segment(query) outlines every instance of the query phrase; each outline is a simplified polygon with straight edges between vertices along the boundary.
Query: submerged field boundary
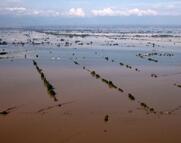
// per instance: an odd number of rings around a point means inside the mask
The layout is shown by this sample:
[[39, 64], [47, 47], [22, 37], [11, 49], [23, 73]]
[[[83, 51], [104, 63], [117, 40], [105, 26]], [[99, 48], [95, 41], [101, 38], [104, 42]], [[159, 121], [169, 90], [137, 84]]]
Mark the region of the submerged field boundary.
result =
[[47, 79], [44, 73], [43, 74], [43, 70], [40, 68], [35, 60], [33, 60], [33, 64], [35, 67], [37, 71], [40, 75], [41, 77], [41, 79], [44, 83], [45, 88], [46, 86], [47, 91], [50, 96], [51, 97], [52, 97], [54, 101], [58, 101], [57, 96], [56, 98], [56, 93], [54, 87]]

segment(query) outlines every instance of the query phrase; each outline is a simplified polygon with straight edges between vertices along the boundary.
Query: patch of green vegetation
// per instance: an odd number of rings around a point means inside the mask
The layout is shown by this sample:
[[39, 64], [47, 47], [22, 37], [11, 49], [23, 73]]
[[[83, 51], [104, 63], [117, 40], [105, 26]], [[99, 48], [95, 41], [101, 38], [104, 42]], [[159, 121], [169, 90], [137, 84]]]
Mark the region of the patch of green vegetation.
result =
[[141, 102], [140, 105], [145, 108], [149, 108], [148, 107], [146, 104], [146, 103]]
[[103, 78], [101, 79], [104, 83], [108, 84], [109, 82], [109, 81]]
[[119, 63], [122, 67], [124, 64], [120, 62], [121, 63]]
[[129, 100], [130, 99], [134, 101], [135, 99], [135, 97], [130, 93], [128, 93]]
[[156, 113], [154, 109], [155, 108], [150, 108], [150, 110], [149, 108], [150, 112]]
[[104, 58], [108, 61], [110, 59], [107, 57]]
[[118, 91], [123, 92], [124, 92], [124, 90], [120, 88], [118, 88]]
[[96, 77], [97, 79], [101, 77], [100, 76], [99, 74], [96, 74]]
[[110, 121], [109, 120], [109, 115], [105, 115], [104, 120], [106, 122]]
[[158, 62], [158, 60], [152, 58], [148, 58], [149, 61]]
[[117, 86], [111, 81], [108, 82], [109, 87], [117, 89]]
[[157, 78], [158, 76], [155, 74], [151, 74], [151, 77]]
[[7, 52], [0, 52], [0, 55], [7, 55], [9, 53]]
[[36, 61], [34, 60], [33, 59], [33, 64], [36, 68], [41, 77], [42, 81], [43, 79], [44, 84], [47, 89], [48, 94], [55, 100], [53, 101], [58, 101], [55, 95], [56, 95], [56, 91], [55, 93], [53, 85], [46, 79], [46, 78], [42, 70], [43, 69], [40, 69]]
[[0, 45], [7, 45], [9, 44], [5, 41], [0, 41]]
[[176, 86], [180, 88], [181, 88], [181, 84], [176, 84], [175, 82], [174, 86]]
[[74, 61], [74, 64], [78, 65], [80, 64], [76, 61]]
[[92, 76], [95, 76], [96, 74], [95, 70], [94, 72], [93, 70], [91, 73]]
[[130, 69], [132, 68], [132, 67], [128, 65], [125, 66]]

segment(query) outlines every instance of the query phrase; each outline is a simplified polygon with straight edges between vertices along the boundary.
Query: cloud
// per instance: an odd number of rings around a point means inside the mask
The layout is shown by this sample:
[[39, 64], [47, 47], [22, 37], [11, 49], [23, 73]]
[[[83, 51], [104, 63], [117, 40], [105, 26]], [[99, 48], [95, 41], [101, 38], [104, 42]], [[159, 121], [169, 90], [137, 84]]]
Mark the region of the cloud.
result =
[[23, 7], [12, 7], [8, 8], [5, 8], [5, 10], [14, 12], [15, 10], [15, 12], [20, 11], [26, 11], [27, 9]]
[[61, 16], [61, 12], [53, 10], [30, 10], [25, 14], [33, 16], [43, 16], [54, 17]]
[[118, 15], [118, 11], [114, 11], [110, 8], [103, 8], [105, 9], [97, 10], [92, 10], [92, 14], [95, 16], [114, 16]]
[[12, 15], [21, 15], [26, 13], [27, 11], [28, 10], [24, 7], [6, 7], [4, 8], [0, 8], [0, 15], [7, 15], [5, 14]]
[[145, 10], [136, 8], [123, 10], [114, 10], [111, 8], [103, 8], [105, 9], [93, 10], [90, 12], [94, 15], [92, 16], [154, 16], [158, 15], [157, 11], [151, 9], [147, 9]]
[[45, 4], [42, 0], [7, 0], [1, 0], [0, 7], [0, 15], [6, 14], [17, 15], [32, 15], [39, 16], [37, 15], [46, 16], [51, 16], [78, 17], [101, 16], [158, 16], [181, 16], [181, 0], [157, 0], [159, 1], [154, 0], [154, 2], [150, 0], [130, 0], [124, 1], [112, 0], [108, 0], [108, 2], [103, 2], [105, 1], [98, 2], [95, 0], [89, 1], [91, 0], [60, 0], [62, 1], [55, 0], [58, 2], [56, 3], [52, 3], [52, 0], [47, 0]]
[[32, 9], [27, 11], [26, 14], [30, 15], [39, 16], [51, 16], [55, 17], [59, 16], [66, 17], [83, 17], [85, 16], [85, 12], [80, 8], [72, 8], [67, 11], [61, 12], [63, 11], [49, 10], [38, 10]]
[[158, 12], [154, 10], [150, 9], [143, 10], [136, 8], [134, 9], [132, 9], [128, 10], [128, 14], [131, 15], [144, 16], [154, 16], [158, 15]]
[[20, 15], [18, 16], [22, 15], [27, 16], [25, 15], [30, 16], [51, 16], [55, 17], [59, 16], [78, 17], [84, 17], [86, 15], [82, 8], [72, 8], [67, 11], [60, 11], [49, 9], [44, 10], [40, 9], [36, 9], [21, 7], [7, 7], [5, 8], [0, 8], [0, 15], [7, 15], [5, 14], [12, 15]]
[[90, 9], [85, 12], [82, 8], [73, 8], [65, 10], [57, 9], [36, 9], [28, 7], [22, 6], [1, 7], [0, 8], [0, 15], [9, 15], [28, 16], [35, 16], [62, 17], [87, 17], [106, 16], [118, 16], [122, 17], [129, 16], [181, 16], [181, 11], [180, 9], [176, 9], [174, 6], [170, 5], [169, 6], [162, 8], [163, 7], [151, 8], [119, 8], [119, 9], [108, 7], [109, 8], [97, 9], [90, 10], [92, 9]]
[[71, 8], [67, 14], [69, 16], [82, 17], [86, 16], [85, 15], [85, 13], [82, 8]]
[[5, 8], [0, 8], [0, 15], [8, 15], [6, 14], [11, 15], [26, 16], [52, 16], [54, 17], [63, 15], [61, 13], [61, 12], [53, 10], [44, 10], [30, 9], [23, 7], [9, 7]]

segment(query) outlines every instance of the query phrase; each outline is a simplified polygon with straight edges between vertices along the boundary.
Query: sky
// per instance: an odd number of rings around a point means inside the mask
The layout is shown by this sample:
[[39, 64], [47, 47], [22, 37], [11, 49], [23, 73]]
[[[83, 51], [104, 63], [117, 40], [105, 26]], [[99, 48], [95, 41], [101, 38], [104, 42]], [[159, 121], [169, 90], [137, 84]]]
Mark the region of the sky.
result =
[[146, 25], [181, 25], [181, 0], [0, 0], [0, 27], [13, 26], [23, 26], [46, 25], [100, 25], [135, 25], [139, 24]]

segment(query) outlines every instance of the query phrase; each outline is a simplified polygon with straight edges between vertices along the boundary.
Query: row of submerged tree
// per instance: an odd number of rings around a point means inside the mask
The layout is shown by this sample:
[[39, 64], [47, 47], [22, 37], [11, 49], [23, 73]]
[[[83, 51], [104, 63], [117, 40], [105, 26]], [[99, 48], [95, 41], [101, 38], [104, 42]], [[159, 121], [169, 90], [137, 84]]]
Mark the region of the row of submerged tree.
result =
[[[124, 62], [119, 62], [119, 65], [122, 66], [126, 67], [128, 69], [133, 70], [137, 72], [141, 72], [141, 70], [132, 66], [128, 64], [122, 63]], [[112, 59], [107, 56], [103, 58], [107, 61], [111, 61], [112, 63], [117, 61], [113, 59]], [[159, 76], [157, 74], [153, 73], [150, 75], [152, 78], [156, 78]], [[97, 51], [95, 54], [97, 55]]]
[[[145, 102], [142, 102], [136, 99], [133, 95], [134, 94], [129, 93], [127, 94], [128, 98], [132, 101], [135, 101], [142, 107], [148, 112], [146, 113], [152, 113], [161, 115], [166, 114], [171, 114], [181, 109], [181, 106], [176, 107], [174, 110], [166, 111], [157, 111], [152, 107], [148, 106]], [[107, 85], [108, 85], [109, 88], [112, 88], [118, 90], [118, 91], [123, 93], [124, 91], [123, 89], [119, 87], [115, 84], [114, 85], [113, 81], [107, 80], [107, 79], [102, 77], [97, 73], [95, 72], [97, 71], [92, 71], [87, 68], [84, 66], [83, 65], [83, 70], [85, 70], [91, 74], [91, 76], [97, 78], [95, 79], [100, 79], [101, 81]], [[105, 57], [106, 62], [107, 61], [110, 61], [115, 62], [115, 60], [108, 58], [110, 57]], [[82, 65], [75, 60], [73, 60], [74, 64], [77, 65], [81, 66]], [[151, 73], [151, 77], [157, 78], [159, 76], [153, 73], [152, 75]], [[179, 84], [174, 84], [174, 86], [176, 86], [180, 88], [181, 88], [181, 85]], [[124, 66], [126, 64], [122, 63], [120, 65]], [[98, 52], [94, 53], [97, 54], [97, 53]], [[132, 68], [131, 65], [130, 67]], [[77, 59], [76, 57], [75, 59]]]
[[[97, 72], [93, 70], [93, 71], [89, 69], [84, 66], [83, 65], [83, 70], [85, 70], [90, 73], [91, 76], [95, 78], [100, 80], [110, 88], [117, 90], [117, 91], [122, 93], [125, 92], [124, 89], [123, 89], [119, 87], [112, 81], [102, 77], [100, 74], [96, 73]], [[148, 113], [155, 113], [153, 114], [159, 113], [155, 111], [155, 109], [147, 105], [146, 103], [138, 101], [139, 100], [136, 100], [135, 96], [132, 95], [134, 94], [128, 93], [127, 95], [130, 100], [133, 101], [137, 101], [137, 103], [139, 103], [141, 107], [143, 107], [147, 112]], [[77, 61], [72, 61], [75, 63], [73, 64], [80, 65]]]
[[[124, 66], [129, 69], [133, 69], [138, 72], [139, 72], [141, 71], [137, 68], [133, 68], [131, 65], [125, 64], [121, 62], [119, 64], [120, 66]], [[111, 60], [109, 61], [114, 62], [116, 61], [113, 59], [108, 58], [110, 57], [105, 57], [105, 60], [107, 61]]]
[[140, 53], [135, 56], [142, 58], [140, 59], [147, 59], [149, 61], [157, 63], [159, 61], [150, 57], [148, 59], [147, 56], [144, 55]]
[[[116, 85], [113, 81], [109, 80], [108, 80], [105, 78], [103, 78], [98, 74], [94, 71], [91, 71], [90, 74], [97, 79], [101, 79], [102, 82], [108, 85], [109, 88], [112, 88], [117, 90], [118, 91], [122, 93], [124, 92], [124, 90]], [[154, 108], [148, 106], [147, 104], [143, 102], [138, 102], [140, 103], [140, 107], [141, 105], [147, 112], [156, 113], [156, 110], [155, 112]], [[127, 95], [130, 100], [132, 101], [136, 101], [135, 95], [134, 97], [133, 94], [129, 93], [128, 93]], [[90, 71], [89, 69], [88, 71]]]
[[175, 55], [172, 53], [162, 53], [154, 52], [151, 52], [147, 53], [140, 54], [142, 53], [140, 53], [135, 56], [142, 58], [140, 59], [148, 59], [146, 60], [151, 61], [156, 63], [159, 61], [150, 57], [155, 56], [163, 56], [172, 57]]
[[36, 68], [36, 69], [40, 75], [42, 80], [44, 83], [44, 84], [47, 89], [48, 94], [55, 100], [53, 101], [58, 101], [58, 99], [56, 97], [56, 93], [53, 86], [47, 79], [41, 68], [40, 68], [35, 60], [33, 60], [33, 64]]
[[[125, 64], [123, 62], [119, 62], [120, 67], [121, 66], [125, 66], [126, 68], [135, 70], [137, 72], [141, 72], [141, 70], [137, 68], [132, 67], [131, 65]], [[150, 75], [152, 78], [157, 78], [159, 76], [157, 74], [153, 73]], [[107, 61], [111, 60], [109, 61], [115, 62], [115, 60], [113, 59], [109, 59], [109, 57], [105, 57], [106, 62]]]

